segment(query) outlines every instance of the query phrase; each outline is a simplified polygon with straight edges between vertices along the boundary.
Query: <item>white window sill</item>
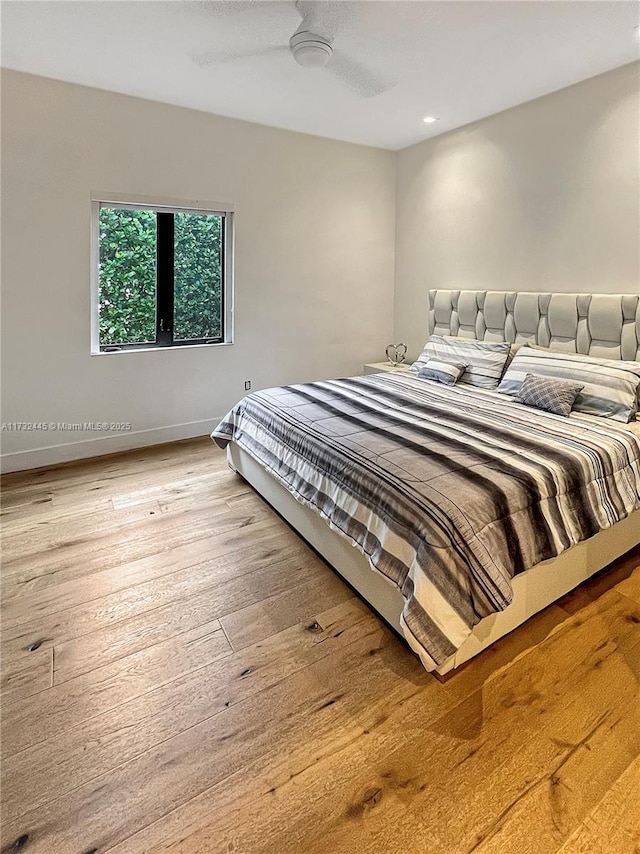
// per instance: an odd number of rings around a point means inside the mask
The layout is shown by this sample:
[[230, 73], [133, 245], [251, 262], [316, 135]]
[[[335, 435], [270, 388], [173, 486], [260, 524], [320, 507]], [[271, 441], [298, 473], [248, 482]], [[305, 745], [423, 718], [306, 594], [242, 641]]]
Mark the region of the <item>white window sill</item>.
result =
[[197, 349], [207, 349], [211, 348], [232, 346], [234, 342], [230, 341], [228, 342], [221, 342], [185, 345], [171, 346], [153, 346], [130, 349], [113, 350], [109, 351], [91, 351], [90, 356], [109, 356], [128, 355], [140, 353], [178, 351]]

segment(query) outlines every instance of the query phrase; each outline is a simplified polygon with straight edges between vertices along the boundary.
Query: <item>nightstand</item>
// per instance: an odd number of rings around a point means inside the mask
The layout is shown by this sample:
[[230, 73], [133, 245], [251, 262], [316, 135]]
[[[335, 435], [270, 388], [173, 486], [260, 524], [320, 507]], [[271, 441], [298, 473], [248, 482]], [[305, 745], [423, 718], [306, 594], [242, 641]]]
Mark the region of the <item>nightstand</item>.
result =
[[365, 375], [383, 372], [400, 373], [407, 373], [410, 369], [410, 365], [405, 363], [398, 365], [393, 365], [388, 362], [382, 362], [378, 363], [370, 363], [364, 365], [364, 373]]

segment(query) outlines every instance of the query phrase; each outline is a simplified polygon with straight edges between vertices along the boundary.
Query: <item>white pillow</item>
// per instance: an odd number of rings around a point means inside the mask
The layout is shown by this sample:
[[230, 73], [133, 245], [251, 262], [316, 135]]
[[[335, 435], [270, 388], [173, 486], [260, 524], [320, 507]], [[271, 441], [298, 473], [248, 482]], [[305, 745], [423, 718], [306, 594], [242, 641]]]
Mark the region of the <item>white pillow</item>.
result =
[[424, 350], [410, 369], [418, 374], [429, 358], [434, 358], [466, 363], [468, 366], [458, 383], [492, 389], [497, 387], [509, 357], [511, 345], [507, 342], [487, 342], [432, 335], [425, 345]]
[[499, 392], [517, 396], [527, 373], [573, 381], [582, 384], [583, 388], [574, 402], [573, 411], [609, 418], [626, 423], [634, 418], [637, 408], [637, 397], [640, 384], [640, 362], [621, 361], [529, 347], [523, 347], [517, 353], [508, 368], [498, 388]]

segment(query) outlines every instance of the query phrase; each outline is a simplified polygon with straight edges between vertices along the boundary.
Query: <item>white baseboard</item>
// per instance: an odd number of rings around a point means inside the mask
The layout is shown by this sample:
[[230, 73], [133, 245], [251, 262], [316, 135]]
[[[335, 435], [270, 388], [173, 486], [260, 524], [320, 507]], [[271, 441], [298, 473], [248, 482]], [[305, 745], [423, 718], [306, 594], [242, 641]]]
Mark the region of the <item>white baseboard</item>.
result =
[[206, 435], [210, 434], [221, 418], [215, 418], [205, 421], [199, 421], [140, 431], [130, 432], [62, 444], [24, 451], [4, 454], [0, 455], [0, 470], [5, 473], [25, 470], [129, 450], [142, 447]]

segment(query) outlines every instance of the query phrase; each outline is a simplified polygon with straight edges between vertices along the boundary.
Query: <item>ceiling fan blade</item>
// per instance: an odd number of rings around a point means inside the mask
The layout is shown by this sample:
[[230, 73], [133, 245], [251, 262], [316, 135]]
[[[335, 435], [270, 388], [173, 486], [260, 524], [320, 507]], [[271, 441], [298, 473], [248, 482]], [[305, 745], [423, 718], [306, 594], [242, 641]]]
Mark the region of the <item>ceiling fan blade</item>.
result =
[[268, 56], [276, 54], [289, 53], [289, 47], [284, 45], [273, 46], [253, 51], [246, 51], [233, 53], [221, 51], [211, 51], [193, 54], [191, 56], [192, 61], [198, 66], [203, 67], [218, 63], [227, 63], [239, 61], [251, 57]]
[[333, 74], [362, 98], [369, 98], [374, 97], [392, 88], [395, 84], [381, 79], [368, 69], [356, 61], [345, 56], [337, 49], [324, 69]]

